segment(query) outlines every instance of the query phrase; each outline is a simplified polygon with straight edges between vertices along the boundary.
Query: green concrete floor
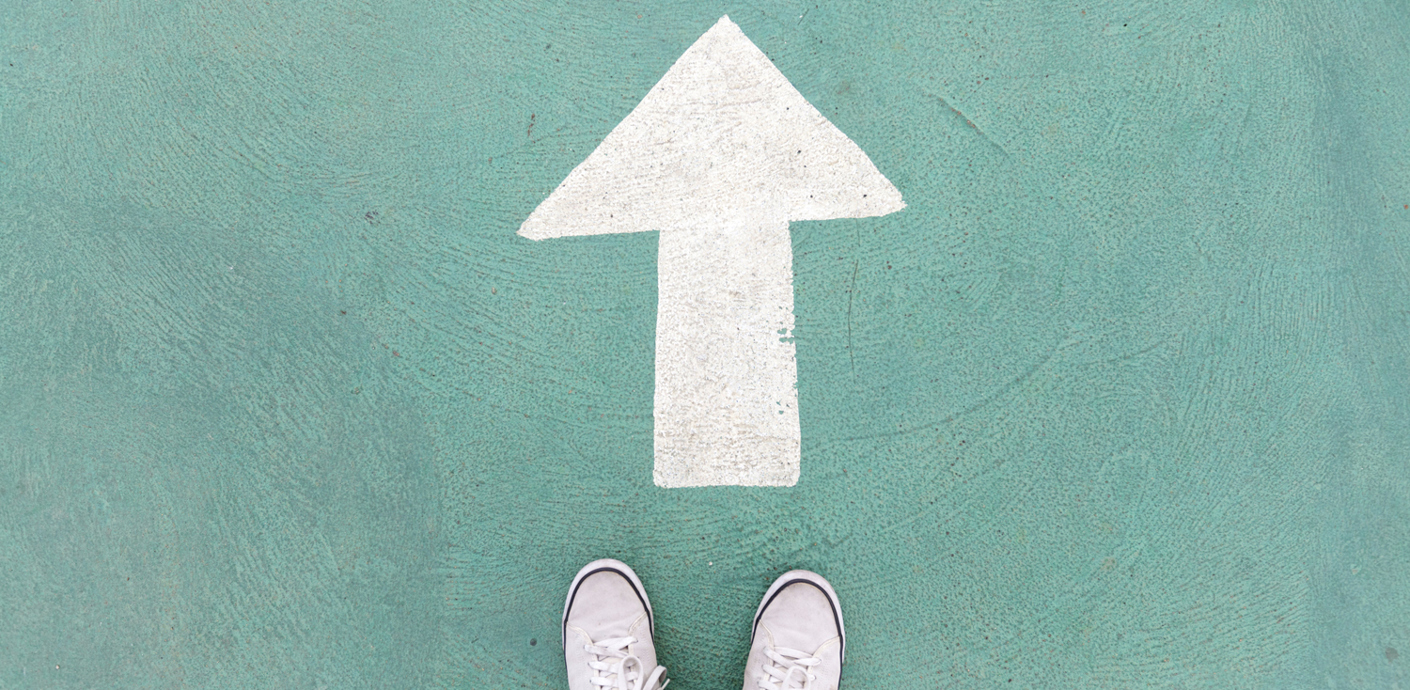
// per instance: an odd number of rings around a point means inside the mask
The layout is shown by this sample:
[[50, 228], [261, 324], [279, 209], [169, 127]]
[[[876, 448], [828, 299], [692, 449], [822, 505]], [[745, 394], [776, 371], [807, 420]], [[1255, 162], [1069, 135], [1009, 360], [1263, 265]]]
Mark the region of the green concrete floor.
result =
[[[1410, 11], [1404, 2], [876, 3], [146, 3], [41, 1], [0, 6], [0, 688], [564, 688], [558, 622], [568, 578], [590, 558], [621, 557], [640, 572], [657, 608], [660, 656], [681, 688], [737, 688], [753, 609], [771, 578], [791, 567], [817, 569], [838, 587], [850, 632], [844, 688], [1410, 688], [1410, 61]], [[726, 12], [903, 193], [910, 207], [889, 217], [793, 224], [802, 474], [796, 488], [658, 489], [651, 480], [656, 233], [530, 241], [514, 234], [526, 216], [638, 101], [684, 49]]]

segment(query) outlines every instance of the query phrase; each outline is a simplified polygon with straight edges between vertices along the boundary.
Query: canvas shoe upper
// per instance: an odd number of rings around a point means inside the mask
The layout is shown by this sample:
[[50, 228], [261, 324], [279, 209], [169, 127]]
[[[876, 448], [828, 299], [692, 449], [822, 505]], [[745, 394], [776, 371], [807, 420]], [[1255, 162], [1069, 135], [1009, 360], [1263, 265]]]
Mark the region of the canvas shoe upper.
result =
[[794, 570], [779, 577], [767, 591], [756, 613], [749, 657], [746, 666], [744, 690], [837, 690], [845, 649], [845, 637], [840, 606], [835, 592], [824, 578], [810, 571]]
[[611, 559], [601, 559], [584, 566], [574, 578], [565, 603], [563, 626], [563, 642], [570, 690], [662, 690], [667, 683], [664, 677], [666, 669], [657, 665], [654, 644], [652, 611], [643, 586], [635, 573], [622, 562]]

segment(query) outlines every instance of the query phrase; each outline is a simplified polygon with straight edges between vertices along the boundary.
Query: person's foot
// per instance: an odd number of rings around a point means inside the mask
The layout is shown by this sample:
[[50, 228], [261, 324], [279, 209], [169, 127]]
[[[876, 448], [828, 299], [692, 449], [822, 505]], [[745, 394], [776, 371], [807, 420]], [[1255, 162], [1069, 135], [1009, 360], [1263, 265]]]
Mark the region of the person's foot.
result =
[[616, 559], [600, 559], [587, 564], [576, 575], [569, 590], [564, 612], [563, 641], [570, 690], [660, 690], [666, 686], [665, 668], [657, 665], [654, 645], [652, 609], [641, 582], [631, 568]]
[[845, 637], [840, 606], [835, 592], [823, 577], [810, 571], [793, 570], [779, 577], [766, 592], [755, 616], [750, 651], [745, 673], [744, 690], [837, 690], [845, 649]]

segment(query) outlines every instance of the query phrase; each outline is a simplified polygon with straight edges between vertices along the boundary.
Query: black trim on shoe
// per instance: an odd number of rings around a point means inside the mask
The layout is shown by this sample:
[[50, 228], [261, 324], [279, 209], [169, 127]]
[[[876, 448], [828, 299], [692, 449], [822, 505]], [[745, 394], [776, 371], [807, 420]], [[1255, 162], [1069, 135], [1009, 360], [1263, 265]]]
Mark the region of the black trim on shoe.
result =
[[839, 654], [845, 654], [845, 637], [836, 606], [832, 598], [824, 588], [809, 579], [801, 578], [795, 578], [778, 587], [765, 603], [761, 606], [755, 618], [751, 635], [750, 646], [752, 647], [759, 623], [764, 613], [775, 598], [786, 589], [794, 584], [803, 583], [812, 586], [820, 591], [828, 602], [832, 613], [840, 642], [839, 649]]
[[649, 627], [654, 639], [654, 622], [652, 612], [642, 592], [638, 590], [632, 579], [619, 569], [609, 566], [605, 566], [593, 570], [579, 578], [574, 586], [564, 613], [562, 635], [566, 649], [566, 622], [576, 597], [577, 592], [583, 582], [591, 576], [601, 572], [610, 572], [621, 576], [633, 590], [647, 613]]

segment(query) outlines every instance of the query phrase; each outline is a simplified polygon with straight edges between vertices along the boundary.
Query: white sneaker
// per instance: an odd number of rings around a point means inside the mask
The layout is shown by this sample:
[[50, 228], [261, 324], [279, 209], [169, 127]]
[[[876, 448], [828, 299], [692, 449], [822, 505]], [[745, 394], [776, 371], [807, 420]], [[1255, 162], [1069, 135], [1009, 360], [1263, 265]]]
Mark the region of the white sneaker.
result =
[[767, 591], [756, 613], [743, 690], [834, 690], [838, 687], [845, 650], [845, 637], [840, 606], [835, 591], [823, 577], [810, 571], [793, 570], [779, 577]]
[[657, 665], [653, 639], [654, 624], [651, 607], [640, 580], [631, 568], [616, 559], [600, 559], [587, 564], [576, 575], [569, 590], [564, 612], [563, 641], [570, 690], [662, 690], [669, 681], [662, 680], [667, 670]]

